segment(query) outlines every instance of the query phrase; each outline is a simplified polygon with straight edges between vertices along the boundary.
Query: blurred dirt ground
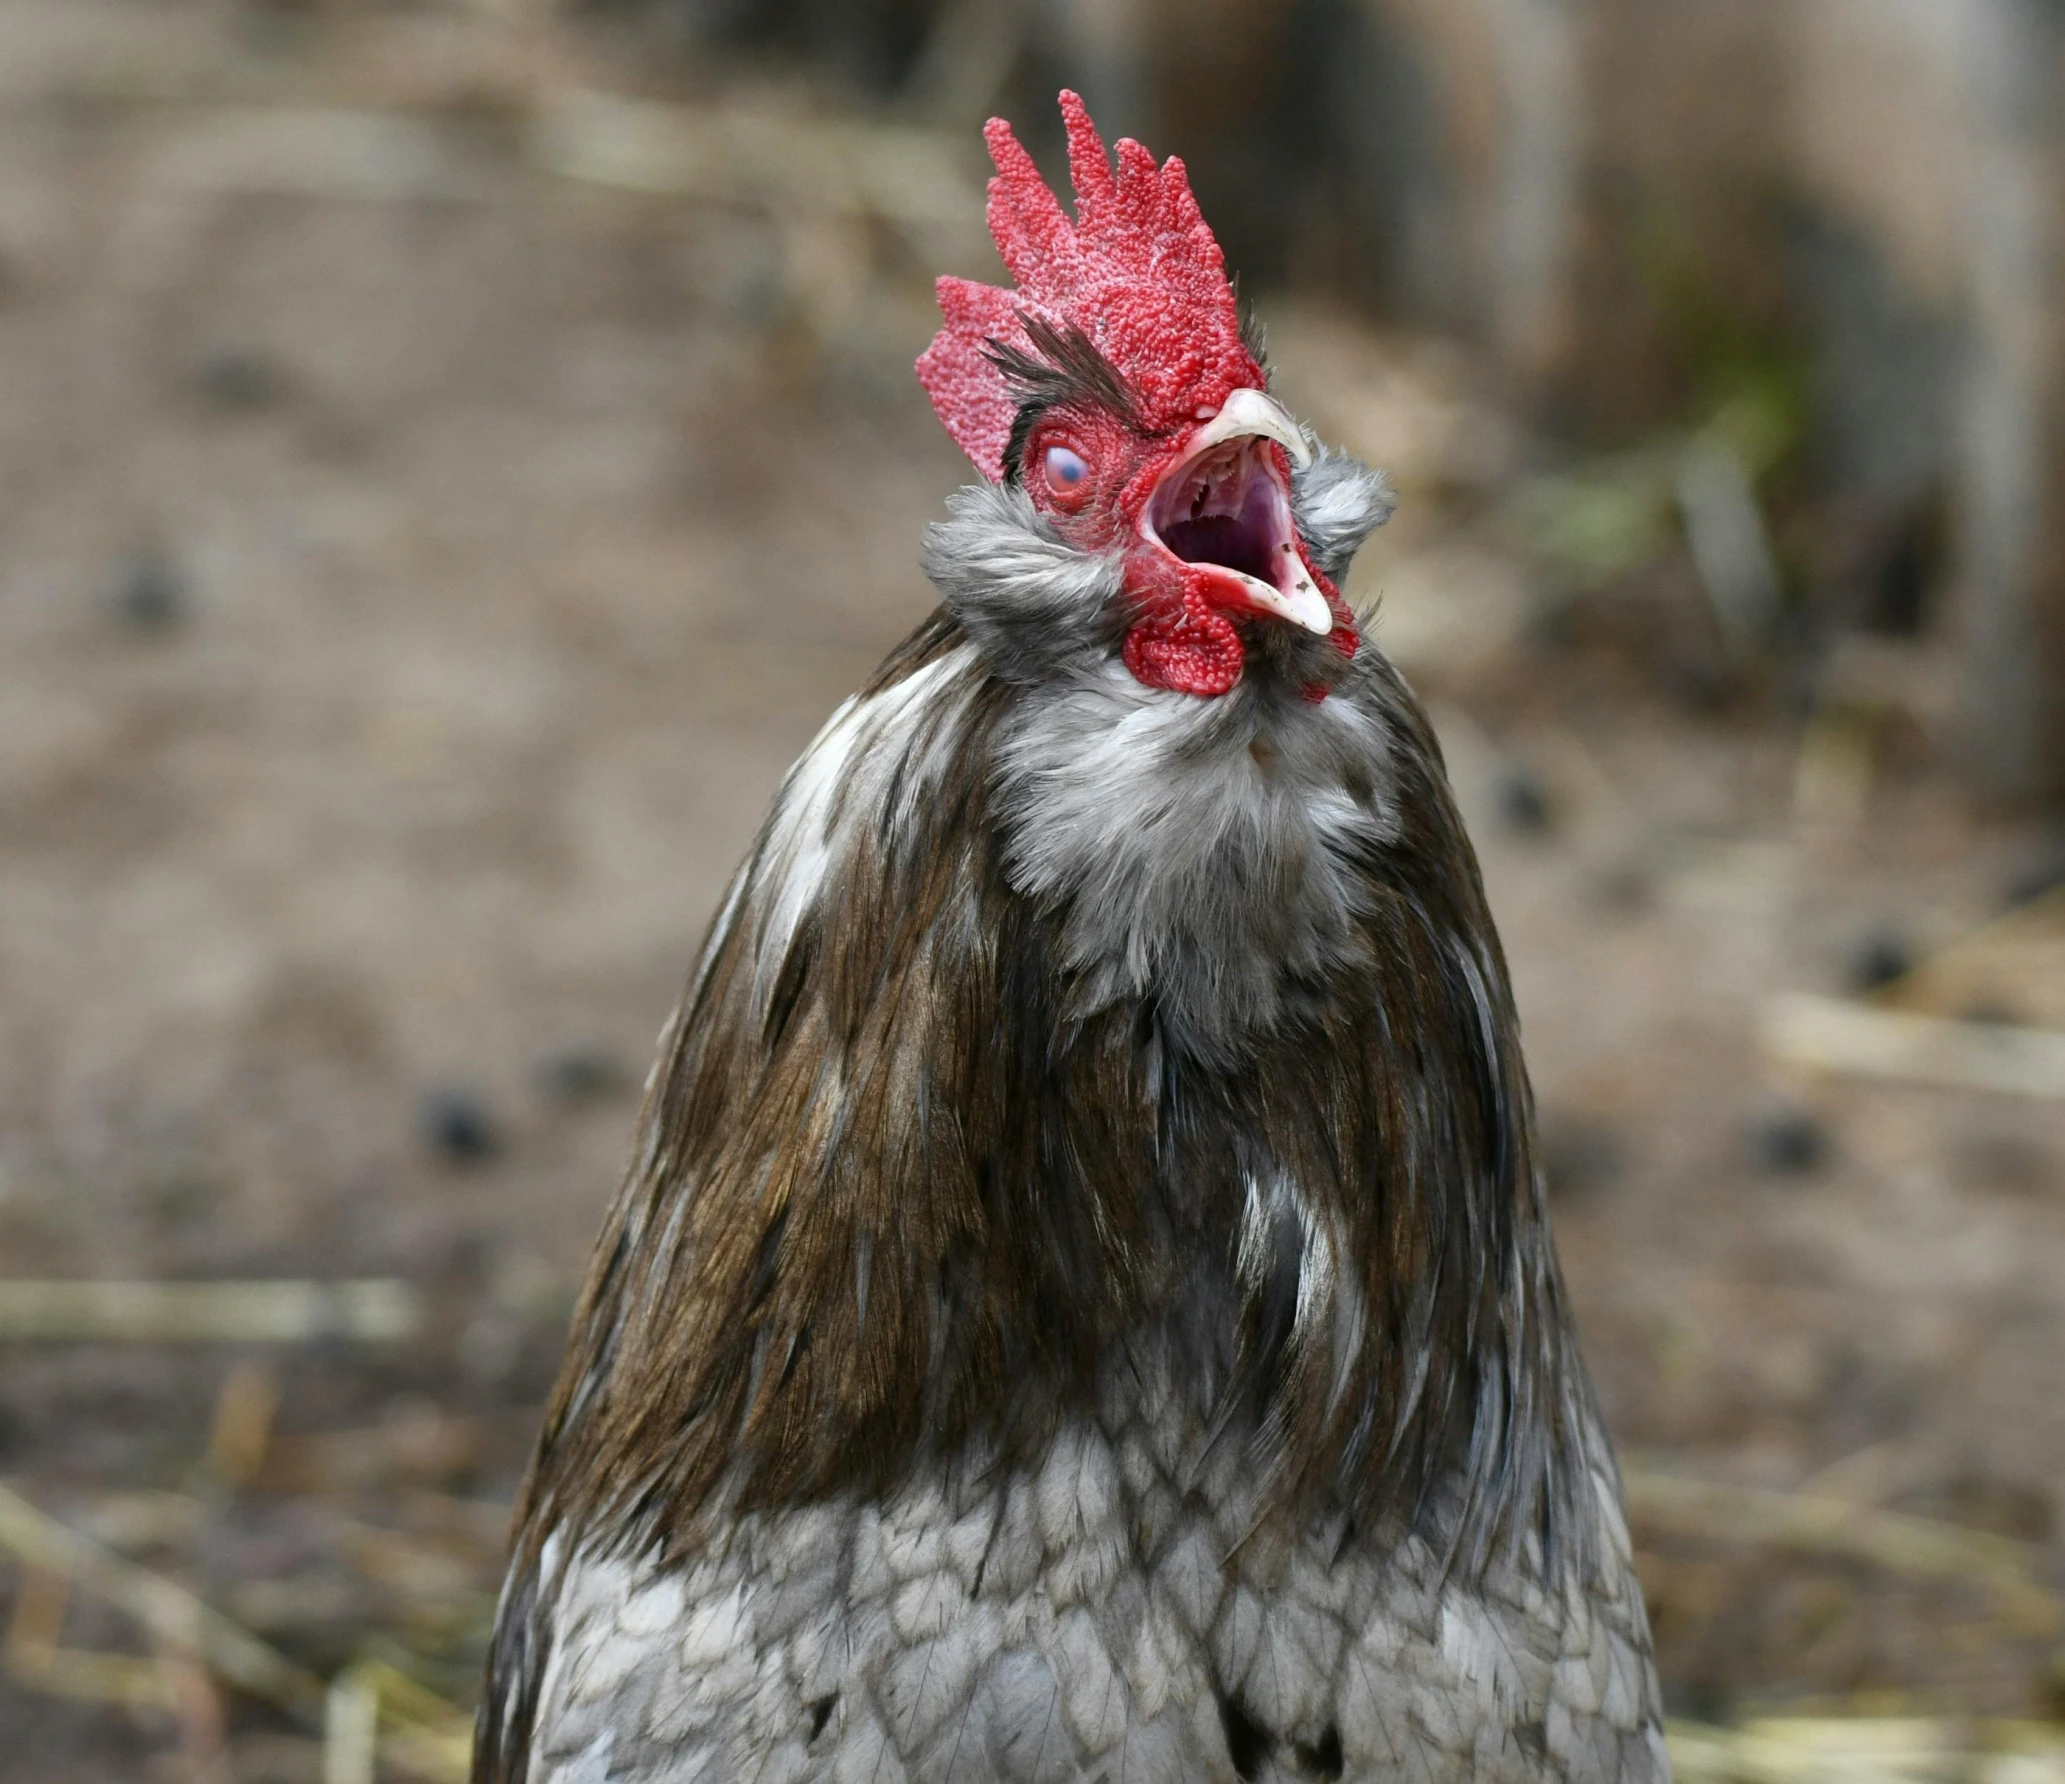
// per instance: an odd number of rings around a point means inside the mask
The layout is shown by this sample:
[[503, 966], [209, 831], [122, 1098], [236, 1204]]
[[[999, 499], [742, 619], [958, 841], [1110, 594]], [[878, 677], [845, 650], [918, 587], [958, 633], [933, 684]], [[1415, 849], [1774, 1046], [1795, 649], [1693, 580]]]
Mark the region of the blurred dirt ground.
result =
[[[652, 1045], [720, 888], [784, 768], [832, 706], [930, 605], [914, 563], [922, 527], [966, 471], [908, 374], [931, 325], [917, 230], [764, 180], [635, 177], [651, 144], [609, 122], [539, 145], [538, 96], [624, 76], [564, 38], [481, 16], [0, 0], [0, 1272], [10, 1278], [400, 1277], [423, 1296], [428, 1330], [406, 1346], [7, 1345], [0, 1371], [0, 1474], [30, 1501], [199, 1595], [323, 1678], [372, 1658], [464, 1706], [491, 1611], [504, 1519]], [[2041, 835], [1964, 807], [1913, 722], [1803, 725], [1803, 681], [1783, 663], [1730, 667], [1675, 565], [1577, 599], [1553, 600], [1498, 518], [1528, 451], [1453, 351], [1264, 297], [1283, 393], [1397, 471], [1406, 501], [1356, 577], [1441, 725], [1514, 966], [1551, 1159], [1563, 1257], [1633, 1495], [1672, 1709], [1705, 1722], [1791, 1709], [2035, 1718], [2065, 1711], [2057, 1603], [2065, 1439], [2065, 1102], [1791, 1073], [1759, 1046], [1769, 999], [1796, 989], [1849, 997], [1987, 922], [2045, 875]], [[0, 1779], [316, 1779], [316, 1731], [187, 1667], [58, 1679], [37, 1653], [154, 1654], [120, 1610], [1, 1566]], [[2025, 976], [1950, 1016], [2036, 1020], [2049, 990]], [[936, 165], [940, 231], [981, 178], [972, 154]], [[805, 102], [769, 88], [754, 116], [806, 118]]]

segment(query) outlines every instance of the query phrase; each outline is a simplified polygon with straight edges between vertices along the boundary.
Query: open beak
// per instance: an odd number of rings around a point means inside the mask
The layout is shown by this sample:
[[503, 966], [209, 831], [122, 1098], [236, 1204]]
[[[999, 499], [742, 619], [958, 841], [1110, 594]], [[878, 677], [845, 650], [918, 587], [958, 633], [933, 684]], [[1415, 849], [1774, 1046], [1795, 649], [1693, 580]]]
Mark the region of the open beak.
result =
[[1324, 636], [1332, 630], [1334, 618], [1298, 548], [1287, 480], [1273, 446], [1281, 446], [1295, 466], [1310, 462], [1310, 450], [1292, 418], [1265, 392], [1246, 388], [1234, 391], [1218, 413], [1191, 433], [1180, 456], [1157, 484], [1144, 509], [1139, 530], [1149, 545], [1211, 575], [1233, 605], [1268, 614]]

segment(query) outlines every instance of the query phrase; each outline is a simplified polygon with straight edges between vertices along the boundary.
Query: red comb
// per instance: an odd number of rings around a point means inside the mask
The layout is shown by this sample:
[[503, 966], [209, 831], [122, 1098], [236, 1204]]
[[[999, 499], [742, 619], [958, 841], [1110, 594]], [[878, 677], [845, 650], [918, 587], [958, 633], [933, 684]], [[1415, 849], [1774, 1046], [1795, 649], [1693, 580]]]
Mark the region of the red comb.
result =
[[1220, 402], [1236, 387], [1262, 387], [1265, 378], [1245, 345], [1221, 250], [1202, 218], [1179, 158], [1157, 165], [1149, 151], [1130, 138], [1118, 141], [1116, 173], [1079, 96], [1060, 93], [1078, 214], [1072, 224], [1005, 121], [992, 118], [984, 132], [997, 171], [988, 188], [987, 221], [999, 252], [1017, 283], [1015, 291], [944, 276], [936, 286], [945, 324], [917, 363], [918, 376], [946, 429], [987, 476], [997, 480], [1018, 402], [1009, 383], [985, 355], [990, 342], [1026, 347], [1021, 317], [1029, 311], [1081, 330], [1098, 346], [1132, 391], [1138, 416], [1150, 431], [1165, 430]]

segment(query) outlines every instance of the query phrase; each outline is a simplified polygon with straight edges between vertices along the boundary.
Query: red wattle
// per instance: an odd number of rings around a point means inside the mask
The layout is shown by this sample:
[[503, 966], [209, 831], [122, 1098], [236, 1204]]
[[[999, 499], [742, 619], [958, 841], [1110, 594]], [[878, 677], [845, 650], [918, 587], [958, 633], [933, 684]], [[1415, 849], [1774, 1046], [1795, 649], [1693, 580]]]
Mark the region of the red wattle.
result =
[[1127, 634], [1121, 652], [1126, 669], [1144, 685], [1204, 697], [1223, 695], [1237, 685], [1244, 667], [1244, 649], [1230, 621], [1195, 598], [1186, 598], [1182, 605], [1138, 622]]
[[[1226, 694], [1241, 680], [1246, 655], [1237, 630], [1220, 607], [1209, 598], [1205, 577], [1186, 571], [1173, 589], [1165, 585], [1146, 613], [1127, 633], [1120, 653], [1127, 670], [1144, 685], [1204, 697]], [[1352, 612], [1332, 580], [1313, 570], [1334, 622], [1328, 638], [1343, 658], [1352, 659], [1359, 648], [1359, 633]], [[1315, 703], [1327, 697], [1328, 685], [1317, 681], [1304, 688], [1305, 698]]]

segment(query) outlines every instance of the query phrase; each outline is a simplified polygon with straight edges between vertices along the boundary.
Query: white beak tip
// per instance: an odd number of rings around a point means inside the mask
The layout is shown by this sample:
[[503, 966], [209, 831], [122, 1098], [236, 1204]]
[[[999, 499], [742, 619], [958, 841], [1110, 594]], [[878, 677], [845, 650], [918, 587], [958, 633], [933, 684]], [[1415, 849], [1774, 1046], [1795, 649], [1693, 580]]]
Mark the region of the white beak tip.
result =
[[1289, 617], [1301, 626], [1319, 636], [1329, 635], [1333, 628], [1333, 616], [1324, 598], [1309, 582], [1302, 581], [1295, 586], [1287, 601], [1290, 611]]
[[1254, 608], [1321, 636], [1330, 635], [1334, 625], [1333, 615], [1324, 597], [1309, 578], [1301, 576], [1286, 590], [1281, 590], [1241, 573], [1240, 580], [1245, 584]]

